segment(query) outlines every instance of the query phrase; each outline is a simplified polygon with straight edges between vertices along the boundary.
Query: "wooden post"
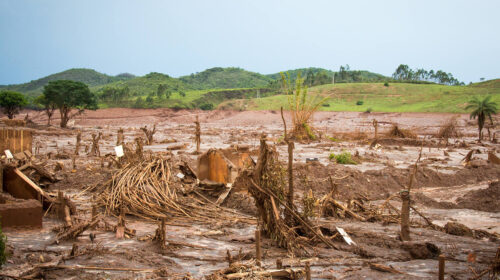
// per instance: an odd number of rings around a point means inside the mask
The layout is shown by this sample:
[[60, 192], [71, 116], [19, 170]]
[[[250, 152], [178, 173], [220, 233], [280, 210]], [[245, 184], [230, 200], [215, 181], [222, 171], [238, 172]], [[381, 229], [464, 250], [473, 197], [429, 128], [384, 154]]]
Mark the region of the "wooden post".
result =
[[226, 256], [228, 263], [228, 264], [230, 267], [233, 262], [233, 259], [229, 250], [228, 248], [226, 252], [227, 258]]
[[440, 256], [439, 254], [439, 275], [438, 279], [440, 280], [444, 280], [445, 268], [445, 257], [442, 253]]
[[65, 207], [64, 199], [64, 195], [62, 191], [60, 189], [58, 192], [57, 202], [58, 200], [58, 216], [60, 219], [64, 219], [64, 205]]
[[[288, 177], [289, 185], [287, 197], [287, 202], [289, 209], [294, 209], [293, 204], [294, 189], [293, 180], [293, 155], [294, 143], [291, 139], [287, 139], [288, 147]], [[294, 224], [292, 223], [293, 215], [287, 211], [288, 214], [287, 221], [288, 226]]]
[[305, 264], [305, 270], [306, 276], [306, 280], [311, 280], [311, 274], [310, 263], [308, 260]]
[[76, 137], [75, 154], [75, 155], [79, 155], [79, 153], [81, 142], [81, 131], [79, 130]]
[[405, 190], [401, 190], [400, 195], [402, 200], [401, 221], [401, 229], [400, 236], [402, 241], [410, 241], [410, 230], [409, 226], [410, 216], [410, 196], [409, 191]]
[[195, 137], [196, 149], [196, 153], [200, 153], [201, 135], [201, 130], [199, 120], [197, 114], [195, 122]]
[[91, 220], [95, 220], [97, 216], [97, 206], [94, 202], [92, 205], [91, 216]]
[[117, 136], [117, 139], [116, 146], [122, 145], [124, 141], [124, 130], [121, 128], [119, 128]]
[[282, 269], [283, 267], [282, 261], [281, 259], [277, 259], [276, 262], [276, 268], [278, 269]]
[[0, 192], [3, 192], [3, 165], [0, 161]]
[[374, 139], [377, 139], [378, 137], [378, 121], [375, 119], [373, 119], [374, 133]]
[[76, 156], [73, 156], [72, 159], [72, 170], [76, 171]]
[[78, 245], [75, 243], [73, 243], [71, 253], [70, 251], [70, 256], [76, 256], [78, 252]]
[[92, 134], [92, 146], [89, 154], [92, 156], [100, 156], [99, 142], [102, 136], [102, 134], [100, 131], [98, 135], [94, 134], [96, 133]]
[[256, 252], [256, 265], [260, 267], [261, 265], [261, 233], [259, 228], [257, 228], [257, 230], [255, 232]]

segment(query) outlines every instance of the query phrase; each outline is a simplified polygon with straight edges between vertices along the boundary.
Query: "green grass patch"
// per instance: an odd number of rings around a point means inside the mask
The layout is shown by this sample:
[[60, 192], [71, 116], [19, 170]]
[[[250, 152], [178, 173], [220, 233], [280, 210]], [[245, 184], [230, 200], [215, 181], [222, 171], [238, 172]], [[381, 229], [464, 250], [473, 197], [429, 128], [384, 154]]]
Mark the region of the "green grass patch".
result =
[[[346, 84], [324, 85], [310, 88], [310, 92], [325, 96], [331, 96], [326, 102], [327, 106], [320, 107], [319, 110], [326, 111], [350, 111], [365, 112], [369, 110], [379, 112], [433, 112], [466, 113], [465, 107], [468, 101], [474, 96], [478, 96], [483, 97], [491, 94], [493, 102], [500, 103], [500, 88], [469, 86], [449, 86], [433, 84], [419, 84], [395, 83], [387, 87], [380, 83], [344, 83]], [[282, 106], [287, 109], [287, 96], [283, 95], [277, 95], [273, 96], [247, 101], [246, 106], [247, 110], [277, 110]], [[363, 105], [356, 105], [358, 100], [363, 100]]]
[[345, 151], [343, 153], [337, 154], [332, 153], [329, 155], [329, 159], [331, 160], [335, 160], [337, 164], [351, 164], [355, 165], [358, 163], [351, 158], [351, 154], [349, 152]]

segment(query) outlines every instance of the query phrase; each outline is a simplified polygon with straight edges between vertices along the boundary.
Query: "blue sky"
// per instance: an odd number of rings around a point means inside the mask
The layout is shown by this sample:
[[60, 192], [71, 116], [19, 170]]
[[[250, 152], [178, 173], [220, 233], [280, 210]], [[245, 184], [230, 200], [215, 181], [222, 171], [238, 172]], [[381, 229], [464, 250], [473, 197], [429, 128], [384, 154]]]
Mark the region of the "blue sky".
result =
[[489, 79], [500, 78], [500, 1], [423, 0], [417, 1], [393, 0], [381, 1], [279, 1], [241, 0], [183, 1], [71, 0], [0, 0], [0, 85], [25, 82], [71, 68], [92, 68], [100, 72], [113, 75], [125, 72], [141, 75], [154, 71], [165, 73], [175, 77], [203, 71], [208, 68], [234, 66], [265, 74], [301, 67], [320, 67], [335, 70], [341, 65], [349, 64], [352, 69], [368, 70], [389, 76], [401, 62], [413, 68], [438, 69], [453, 73], [461, 82], [477, 81], [482, 77]]

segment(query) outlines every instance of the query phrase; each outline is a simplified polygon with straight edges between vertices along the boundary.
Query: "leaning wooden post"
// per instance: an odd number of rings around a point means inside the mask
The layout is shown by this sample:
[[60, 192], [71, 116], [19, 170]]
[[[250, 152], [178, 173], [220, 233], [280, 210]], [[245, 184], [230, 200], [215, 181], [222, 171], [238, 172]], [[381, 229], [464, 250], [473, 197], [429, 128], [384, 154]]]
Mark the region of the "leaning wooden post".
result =
[[261, 233], [259, 228], [258, 226], [255, 232], [256, 251], [256, 265], [260, 267], [261, 265]]
[[400, 236], [402, 241], [410, 241], [410, 230], [409, 226], [410, 214], [410, 195], [408, 191], [409, 190], [403, 190], [400, 192], [400, 196], [402, 200], [401, 224], [401, 229]]
[[442, 253], [440, 256], [439, 254], [439, 275], [438, 279], [440, 280], [444, 280], [445, 268], [445, 257]]
[[402, 241], [410, 241], [410, 230], [409, 226], [410, 218], [410, 196], [411, 190], [418, 168], [418, 164], [420, 160], [423, 148], [423, 141], [422, 144], [417, 160], [416, 160], [414, 169], [410, 176], [410, 178], [407, 190], [403, 190], [399, 193], [402, 200], [401, 217], [401, 229], [400, 236]]
[[310, 263], [308, 260], [305, 264], [305, 268], [306, 280], [311, 280], [311, 274]]

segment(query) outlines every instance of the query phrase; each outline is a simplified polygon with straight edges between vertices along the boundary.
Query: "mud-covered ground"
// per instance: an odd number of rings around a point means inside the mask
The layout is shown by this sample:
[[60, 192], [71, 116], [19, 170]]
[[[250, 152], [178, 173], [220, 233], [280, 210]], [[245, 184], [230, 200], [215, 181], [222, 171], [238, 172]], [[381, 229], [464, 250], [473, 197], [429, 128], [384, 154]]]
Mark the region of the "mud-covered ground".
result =
[[[488, 267], [493, 260], [500, 243], [500, 166], [487, 162], [488, 152], [500, 154], [500, 145], [485, 140], [478, 145], [476, 124], [466, 115], [436, 114], [319, 112], [315, 117], [313, 126], [322, 139], [308, 143], [295, 143], [294, 162], [295, 201], [299, 207], [304, 194], [311, 190], [317, 199], [332, 191], [331, 176], [337, 189], [335, 199], [345, 203], [360, 197], [372, 204], [380, 203], [408, 186], [411, 171], [421, 148], [422, 155], [412, 188], [412, 205], [436, 225], [443, 226], [449, 222], [458, 222], [474, 230], [473, 236], [457, 236], [423, 226], [411, 228], [412, 242], [400, 242], [397, 223], [363, 222], [348, 218], [318, 217], [312, 219], [328, 228], [343, 227], [357, 245], [348, 245], [340, 239], [335, 239], [338, 251], [319, 244], [308, 257], [292, 256], [267, 237], [263, 237], [263, 268], [275, 268], [277, 259], [282, 259], [284, 266], [303, 267], [306, 260], [311, 262], [312, 279], [405, 279], [436, 278], [438, 270], [437, 252], [428, 248], [438, 248], [446, 257], [446, 279], [469, 279]], [[244, 189], [230, 193], [222, 206], [236, 210], [242, 217], [241, 221], [222, 221], [215, 223], [196, 223], [179, 220], [167, 223], [168, 249], [162, 251], [151, 240], [157, 227], [156, 223], [127, 215], [127, 226], [138, 231], [135, 237], [118, 240], [113, 232], [102, 229], [88, 230], [76, 240], [53, 244], [54, 233], [52, 229], [62, 223], [51, 215], [45, 215], [43, 229], [4, 229], [11, 255], [0, 275], [28, 275], [34, 266], [56, 264], [64, 257], [63, 267], [42, 270], [45, 279], [182, 279], [189, 276], [199, 279], [228, 266], [225, 254], [242, 255], [242, 261], [255, 258], [254, 235], [257, 221], [247, 218], [254, 216], [256, 211], [253, 200]], [[288, 157], [286, 145], [278, 143], [284, 134], [280, 112], [178, 111], [163, 109], [148, 110], [106, 109], [87, 113], [77, 118], [72, 128], [47, 127], [45, 115], [34, 112], [27, 112], [35, 123], [33, 146], [39, 148], [38, 158], [51, 171], [61, 162], [65, 169], [54, 172], [61, 181], [47, 185], [47, 191], [63, 190], [76, 205], [78, 216], [84, 220], [90, 217], [92, 198], [84, 189], [109, 179], [115, 167], [103, 166], [100, 158], [87, 156], [82, 152], [90, 146], [92, 133], [102, 132], [103, 138], [100, 143], [101, 155], [114, 154], [117, 130], [123, 127], [126, 143], [144, 135], [140, 127], [157, 125], [154, 145], [144, 147], [146, 151], [164, 152], [170, 147], [185, 143], [185, 148], [171, 151], [174, 156], [183, 159], [196, 169], [198, 156], [194, 154], [194, 119], [198, 114], [201, 124], [201, 150], [247, 146], [256, 161], [260, 135], [266, 132], [269, 144], [275, 144], [284, 163]], [[435, 136], [441, 126], [452, 117], [456, 118], [461, 136], [446, 143]], [[384, 137], [394, 123], [417, 134], [417, 140]], [[331, 161], [328, 155], [346, 151], [353, 155], [356, 165], [341, 165]], [[76, 158], [76, 171], [72, 172], [71, 156], [74, 152], [76, 131], [83, 131], [81, 155]], [[370, 262], [390, 266], [404, 274], [381, 272], [370, 268]], [[379, 121], [379, 144], [369, 147], [374, 135], [372, 123], [373, 118]], [[472, 166], [464, 166], [462, 160], [470, 150], [475, 150]], [[73, 244], [77, 244], [83, 254], [67, 258]], [[91, 267], [120, 268], [125, 270], [101, 270]], [[106, 217], [106, 221], [116, 225], [115, 217]], [[91, 232], [97, 235], [93, 242], [88, 238]], [[426, 139], [423, 147], [418, 145], [420, 139]], [[412, 210], [411, 219], [420, 219]], [[393, 206], [401, 207], [396, 200]], [[87, 268], [75, 269], [79, 265]]]

